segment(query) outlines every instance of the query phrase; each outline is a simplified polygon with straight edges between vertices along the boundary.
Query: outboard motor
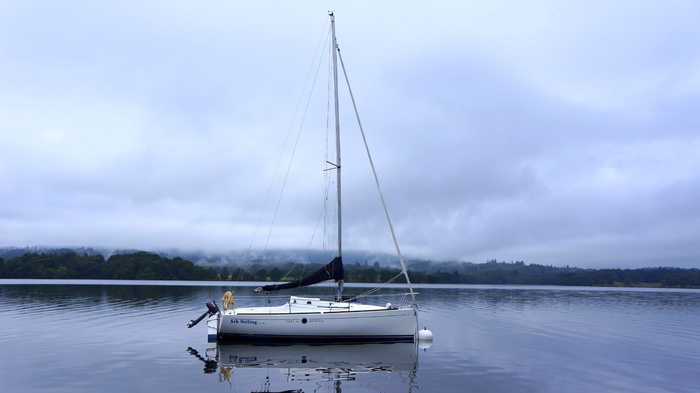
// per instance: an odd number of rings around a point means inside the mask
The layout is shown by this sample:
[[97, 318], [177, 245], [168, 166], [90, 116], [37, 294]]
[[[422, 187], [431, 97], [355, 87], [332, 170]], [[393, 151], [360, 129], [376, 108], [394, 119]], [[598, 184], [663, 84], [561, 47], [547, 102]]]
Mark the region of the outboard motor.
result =
[[220, 311], [218, 307], [215, 302], [216, 301], [211, 301], [206, 303], [206, 306], [208, 310], [195, 320], [191, 320], [187, 325], [188, 328], [191, 328], [197, 324], [203, 319], [206, 317], [211, 316], [216, 314]]

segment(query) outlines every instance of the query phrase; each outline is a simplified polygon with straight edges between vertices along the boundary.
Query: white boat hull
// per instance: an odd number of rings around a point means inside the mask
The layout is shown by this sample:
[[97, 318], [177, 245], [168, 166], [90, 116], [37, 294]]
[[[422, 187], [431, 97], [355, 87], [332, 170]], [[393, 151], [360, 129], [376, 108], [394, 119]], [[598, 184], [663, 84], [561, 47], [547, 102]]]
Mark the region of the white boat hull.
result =
[[314, 298], [304, 298], [292, 297], [287, 304], [277, 307], [238, 308], [223, 312], [210, 318], [209, 325], [218, 327], [215, 337], [210, 333], [209, 340], [262, 340], [277, 341], [281, 340], [314, 342], [355, 341], [373, 341], [414, 342], [417, 334], [417, 317], [416, 310], [412, 308], [383, 307], [351, 303], [324, 302]]

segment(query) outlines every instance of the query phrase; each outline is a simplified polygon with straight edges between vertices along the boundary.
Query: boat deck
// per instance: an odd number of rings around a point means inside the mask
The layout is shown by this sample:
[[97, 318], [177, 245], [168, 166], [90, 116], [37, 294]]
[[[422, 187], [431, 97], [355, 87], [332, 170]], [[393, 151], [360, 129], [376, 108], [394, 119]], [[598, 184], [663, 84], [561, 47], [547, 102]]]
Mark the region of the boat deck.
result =
[[223, 312], [223, 315], [243, 315], [266, 314], [295, 314], [310, 313], [317, 314], [347, 312], [379, 311], [396, 309], [390, 303], [383, 307], [379, 306], [347, 302], [341, 302], [325, 301], [318, 298], [291, 296], [289, 301], [285, 304], [280, 306], [260, 307], [239, 307]]

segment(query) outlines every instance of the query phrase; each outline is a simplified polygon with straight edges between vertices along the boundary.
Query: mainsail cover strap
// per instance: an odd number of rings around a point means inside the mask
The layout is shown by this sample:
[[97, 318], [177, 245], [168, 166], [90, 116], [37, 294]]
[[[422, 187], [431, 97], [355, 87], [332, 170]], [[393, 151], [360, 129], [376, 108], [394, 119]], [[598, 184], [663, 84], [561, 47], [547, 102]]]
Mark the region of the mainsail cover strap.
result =
[[342, 261], [342, 259], [339, 255], [326, 265], [318, 270], [303, 278], [291, 282], [280, 284], [267, 285], [256, 289], [256, 292], [269, 292], [284, 289], [288, 289], [302, 287], [329, 280], [339, 281], [344, 279], [344, 271]]

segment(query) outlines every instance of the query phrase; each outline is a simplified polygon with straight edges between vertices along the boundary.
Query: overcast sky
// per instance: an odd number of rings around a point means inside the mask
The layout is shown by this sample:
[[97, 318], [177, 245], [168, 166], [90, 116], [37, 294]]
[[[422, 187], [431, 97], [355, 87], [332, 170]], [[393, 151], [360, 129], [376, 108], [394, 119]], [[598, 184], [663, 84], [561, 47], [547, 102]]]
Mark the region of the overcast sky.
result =
[[[317, 49], [328, 26], [327, 10], [335, 10], [339, 43], [402, 252], [408, 258], [481, 262], [492, 260], [587, 267], [700, 266], [700, 5], [694, 1], [322, 1], [305, 2], [212, 0], [24, 1], [0, 2], [0, 246], [91, 246], [153, 250], [174, 248], [218, 252], [247, 248], [313, 248], [324, 230], [318, 224], [323, 198], [324, 157], [326, 106], [310, 107], [304, 122], [312, 131], [302, 131], [272, 232], [269, 225], [303, 109], [296, 109]], [[344, 247], [348, 249], [392, 252], [393, 245], [363, 152], [349, 112], [343, 114]], [[325, 96], [325, 76], [314, 87]], [[347, 95], [341, 95], [341, 105], [348, 109]]]

